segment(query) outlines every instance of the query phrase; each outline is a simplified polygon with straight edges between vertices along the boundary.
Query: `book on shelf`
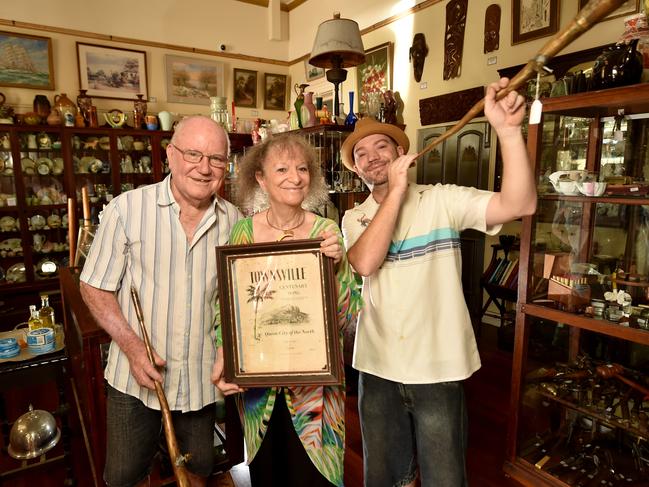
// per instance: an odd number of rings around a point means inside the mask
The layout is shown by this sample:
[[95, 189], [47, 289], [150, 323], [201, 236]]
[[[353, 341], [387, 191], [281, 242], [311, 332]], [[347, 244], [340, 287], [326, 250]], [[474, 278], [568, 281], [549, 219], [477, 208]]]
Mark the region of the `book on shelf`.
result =
[[507, 286], [509, 281], [513, 278], [513, 274], [518, 274], [518, 259], [511, 260], [511, 262], [506, 271], [502, 277], [500, 281], [500, 286]]
[[511, 263], [508, 259], [503, 259], [497, 267], [494, 272], [491, 279], [490, 278], [490, 283], [500, 285], [500, 280], [507, 270]]
[[503, 286], [513, 290], [517, 290], [518, 283], [519, 265], [518, 259], [517, 259], [509, 276], [507, 280], [503, 284]]

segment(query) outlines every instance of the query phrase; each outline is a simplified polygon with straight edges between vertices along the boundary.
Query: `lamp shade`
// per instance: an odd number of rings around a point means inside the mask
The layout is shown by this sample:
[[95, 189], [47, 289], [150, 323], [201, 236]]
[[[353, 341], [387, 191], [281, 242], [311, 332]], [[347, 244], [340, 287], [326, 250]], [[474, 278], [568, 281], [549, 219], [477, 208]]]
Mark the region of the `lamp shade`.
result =
[[358, 24], [354, 20], [340, 18], [340, 13], [335, 13], [334, 18], [323, 22], [319, 26], [309, 61], [314, 66], [324, 68], [348, 68], [362, 64], [365, 60], [364, 49]]

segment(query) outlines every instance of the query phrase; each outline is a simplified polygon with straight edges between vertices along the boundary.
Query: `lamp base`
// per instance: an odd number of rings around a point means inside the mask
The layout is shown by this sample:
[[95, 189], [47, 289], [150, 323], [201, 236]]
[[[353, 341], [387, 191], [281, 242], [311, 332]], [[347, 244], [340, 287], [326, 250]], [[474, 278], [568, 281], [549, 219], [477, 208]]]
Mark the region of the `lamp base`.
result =
[[339, 100], [338, 89], [340, 84], [346, 80], [347, 76], [347, 72], [344, 68], [334, 67], [326, 72], [326, 77], [328, 81], [334, 84], [334, 114], [336, 118], [340, 115], [339, 106]]

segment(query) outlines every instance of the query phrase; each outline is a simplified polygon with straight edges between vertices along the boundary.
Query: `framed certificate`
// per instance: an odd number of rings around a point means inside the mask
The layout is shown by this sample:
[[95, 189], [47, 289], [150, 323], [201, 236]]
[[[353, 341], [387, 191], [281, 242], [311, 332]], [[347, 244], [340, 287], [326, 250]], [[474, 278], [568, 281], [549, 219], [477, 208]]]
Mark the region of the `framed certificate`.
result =
[[216, 248], [223, 345], [225, 380], [245, 387], [285, 385], [341, 384], [342, 380], [340, 345], [336, 311], [336, 287], [332, 261], [320, 252], [320, 239], [286, 241], [224, 246]]

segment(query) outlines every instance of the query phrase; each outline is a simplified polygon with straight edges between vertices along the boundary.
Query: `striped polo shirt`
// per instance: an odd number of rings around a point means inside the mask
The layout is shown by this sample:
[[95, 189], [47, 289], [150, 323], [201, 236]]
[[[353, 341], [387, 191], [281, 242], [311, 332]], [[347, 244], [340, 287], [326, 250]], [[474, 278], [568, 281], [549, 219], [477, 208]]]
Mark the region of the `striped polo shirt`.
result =
[[[410, 184], [399, 214], [398, 221], [384, 262], [374, 274], [363, 278], [362, 294], [364, 303], [359, 319], [355, 341], [353, 365], [356, 369], [392, 381], [411, 384], [435, 383], [465, 379], [480, 367], [480, 360], [469, 314], [462, 291], [462, 263], [460, 243], [461, 230], [473, 229], [492, 234], [498, 233], [502, 225], [486, 228], [486, 208], [493, 193], [472, 188], [449, 185], [420, 185]], [[363, 203], [345, 213], [342, 225], [346, 248], [352, 246], [365, 230], [378, 211], [379, 205], [371, 195]]]
[[[130, 293], [131, 285], [137, 289], [142, 306], [144, 322], [153, 348], [167, 362], [163, 386], [171, 410], [194, 411], [216, 401], [216, 389], [209, 379], [216, 356], [214, 333], [214, 301], [218, 292], [216, 274], [215, 247], [227, 243], [232, 225], [241, 218], [240, 210], [218, 196], [200, 221], [192, 241], [188, 242], [179, 218], [180, 207], [172, 195], [169, 176], [162, 182], [126, 192], [112, 200], [106, 208], [81, 275], [81, 280], [94, 287], [115, 292], [121, 309], [130, 325], [139, 337], [140, 331]], [[105, 377], [110, 385], [120, 391], [139, 398], [150, 408], [160, 409], [155, 391], [140, 387], [130, 373], [128, 359], [113, 341], [110, 347]]]

